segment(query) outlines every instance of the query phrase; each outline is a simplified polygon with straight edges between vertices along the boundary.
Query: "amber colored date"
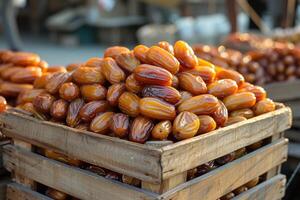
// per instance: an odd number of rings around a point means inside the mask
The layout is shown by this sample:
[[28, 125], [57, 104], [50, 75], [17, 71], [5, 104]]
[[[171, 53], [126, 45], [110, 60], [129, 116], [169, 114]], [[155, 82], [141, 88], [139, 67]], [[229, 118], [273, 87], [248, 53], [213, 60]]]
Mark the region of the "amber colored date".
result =
[[236, 82], [230, 79], [224, 79], [213, 82], [209, 85], [208, 86], [208, 93], [213, 95], [217, 97], [218, 98], [223, 98], [227, 96], [231, 95], [237, 92], [238, 88]]
[[54, 94], [58, 92], [61, 85], [67, 82], [71, 81], [72, 77], [71, 76], [71, 74], [67, 73], [56, 72], [58, 73], [53, 74], [50, 78], [48, 82], [47, 84], [46, 82], [45, 88], [50, 94]]
[[245, 185], [248, 189], [252, 188], [258, 184], [259, 182], [259, 177], [257, 177], [253, 179], [245, 184]]
[[207, 115], [211, 114], [217, 110], [219, 106], [219, 103], [217, 98], [209, 94], [202, 94], [204, 95], [200, 95], [192, 97], [188, 99], [181, 103], [178, 107], [178, 111], [180, 112], [187, 111], [192, 112], [198, 115]]
[[111, 120], [110, 126], [110, 130], [113, 132], [116, 137], [122, 138], [127, 137], [129, 131], [129, 127], [130, 123], [129, 116], [125, 114], [121, 113], [117, 113], [115, 114], [114, 114]]
[[89, 59], [85, 62], [85, 66], [87, 67], [100, 68], [101, 68], [103, 63], [103, 58], [95, 57], [93, 57]]
[[147, 117], [160, 120], [172, 120], [175, 118], [176, 114], [175, 106], [173, 106], [173, 105], [156, 98], [150, 97], [144, 97], [146, 98], [142, 98], [139, 103], [139, 109], [141, 114]]
[[75, 70], [72, 75], [74, 81], [79, 84], [102, 84], [105, 82], [105, 78], [103, 74], [102, 75], [101, 70], [100, 68], [84, 67], [80, 67]]
[[68, 107], [68, 103], [67, 101], [63, 99], [59, 99], [59, 100], [54, 101], [52, 105], [50, 110], [50, 114], [54, 119], [58, 120], [62, 120], [66, 118], [67, 114]]
[[238, 91], [241, 92], [251, 92], [255, 95], [257, 102], [262, 100], [266, 99], [266, 97], [267, 95], [265, 90], [261, 87], [260, 86], [248, 85], [249, 86], [244, 86], [243, 88]]
[[235, 81], [236, 82], [238, 86], [242, 85], [245, 81], [243, 76], [239, 73], [235, 71], [227, 69], [224, 69], [222, 68], [218, 70], [216, 75], [217, 79], [230, 79]]
[[118, 105], [121, 111], [126, 114], [132, 117], [135, 117], [139, 115], [139, 103], [140, 99], [136, 94], [128, 92], [124, 92], [119, 98]]
[[147, 85], [155, 85], [170, 86], [172, 83], [172, 74], [168, 71], [162, 68], [151, 65], [146, 64], [142, 64], [135, 68], [134, 73], [134, 77], [136, 80], [142, 84]]
[[147, 46], [143, 45], [140, 45], [136, 46], [133, 50], [133, 52], [136, 58], [138, 59], [143, 63], [147, 63], [147, 53], [149, 49]]
[[114, 59], [110, 58], [105, 58], [103, 61], [102, 68], [102, 72], [106, 79], [107, 80], [112, 84], [123, 82], [125, 80], [126, 76], [122, 69], [120, 68]]
[[17, 102], [18, 105], [21, 104], [28, 102], [33, 102], [34, 98], [39, 95], [46, 92], [45, 91], [44, 89], [32, 89], [30, 90], [25, 90], [23, 91], [18, 95]]
[[200, 126], [198, 130], [197, 134], [202, 134], [207, 133], [211, 131], [215, 130], [217, 125], [213, 118], [208, 115], [199, 115], [198, 117], [200, 121]]
[[216, 76], [216, 73], [214, 69], [210, 67], [206, 66], [197, 66], [192, 69], [190, 69], [184, 70], [184, 71], [194, 75], [196, 76], [200, 76], [203, 80], [206, 83], [210, 83], [214, 81]]
[[135, 57], [133, 52], [130, 52], [126, 53], [122, 53], [116, 57], [116, 61], [117, 63], [120, 67], [128, 72], [133, 72], [133, 71], [137, 66], [141, 64], [139, 60]]
[[132, 74], [128, 76], [125, 83], [126, 89], [131, 92], [135, 93], [139, 93], [142, 89], [143, 88], [141, 84], [134, 78], [134, 74]]
[[177, 140], [182, 140], [190, 138], [196, 135], [200, 126], [200, 121], [197, 115], [187, 111], [183, 111], [185, 112], [181, 112], [175, 119], [173, 123], [173, 132], [172, 132], [174, 136]]
[[105, 112], [96, 116], [92, 121], [90, 125], [90, 130], [97, 133], [102, 134], [107, 134], [109, 131], [110, 123], [112, 118], [114, 114], [113, 112]]
[[17, 97], [20, 93], [21, 92], [25, 90], [31, 89], [34, 87], [30, 84], [19, 84], [13, 83], [5, 82], [0, 84], [0, 94], [6, 97]]
[[167, 51], [171, 54], [174, 55], [174, 49], [172, 45], [166, 41], [160, 41], [162, 42], [158, 42], [156, 46], [157, 46]]
[[24, 66], [38, 66], [38, 65], [40, 62], [40, 58], [37, 54], [25, 52], [16, 52], [15, 54], [14, 52], [10, 58], [10, 62], [17, 66], [19, 65]]
[[253, 108], [254, 113], [255, 115], [259, 115], [270, 112], [275, 110], [275, 104], [272, 100], [267, 98], [267, 99], [262, 100], [256, 103], [256, 104]]
[[5, 80], [10, 80], [11, 77], [19, 71], [25, 69], [22, 67], [9, 67], [5, 70], [1, 71], [1, 78]]
[[239, 122], [247, 120], [247, 118], [240, 116], [237, 116], [233, 117], [229, 117], [226, 123], [225, 122], [225, 126], [228, 126]]
[[176, 104], [181, 98], [181, 96], [179, 92], [174, 88], [169, 86], [157, 86], [153, 85], [151, 86], [147, 86], [143, 88], [142, 93], [142, 97], [155, 97], [163, 100], [167, 102], [172, 104]]
[[221, 127], [225, 125], [228, 119], [228, 111], [226, 107], [223, 102], [219, 100], [219, 106], [216, 111], [212, 113], [212, 116], [219, 127], [220, 125]]
[[110, 105], [115, 106], [117, 106], [118, 105], [120, 96], [124, 93], [126, 88], [125, 89], [125, 84], [123, 83], [119, 83], [111, 85], [108, 89], [106, 98]]
[[250, 92], [239, 92], [241, 93], [236, 93], [232, 95], [228, 96], [227, 97], [223, 99], [223, 101], [228, 110], [231, 111], [237, 110], [245, 108], [250, 108], [255, 105], [256, 101], [256, 98], [254, 94]]
[[171, 121], [167, 120], [163, 121], [162, 121], [156, 124], [152, 130], [151, 133], [152, 138], [156, 140], [163, 140], [167, 139], [169, 135], [172, 131], [172, 125]]
[[65, 67], [63, 66], [50, 66], [49, 69], [48, 67], [46, 72], [53, 73], [61, 72], [62, 73], [66, 73], [67, 71]]
[[79, 97], [80, 94], [79, 87], [75, 84], [71, 82], [67, 83], [62, 84], [62, 85], [59, 90], [59, 94], [61, 98], [67, 100], [67, 101], [71, 101]]
[[98, 113], [106, 111], [108, 107], [108, 102], [104, 100], [99, 100], [101, 101], [92, 101], [84, 105], [80, 110], [79, 115], [82, 120], [86, 122], [88, 122], [92, 120]]
[[149, 119], [145, 117], [139, 116], [133, 120], [133, 121], [130, 127], [129, 138], [129, 140], [134, 142], [141, 143], [145, 143], [148, 139], [154, 126], [154, 123]]
[[51, 95], [47, 93], [42, 93], [44, 94], [41, 94], [35, 97], [33, 101], [33, 104], [36, 110], [42, 113], [49, 113], [53, 103], [55, 100], [55, 98]]
[[182, 41], [177, 41], [174, 46], [174, 53], [175, 57], [179, 60], [180, 64], [184, 66], [185, 67], [189, 68], [193, 68], [197, 66], [198, 64], [198, 59], [196, 55], [195, 55], [193, 50], [186, 42]]
[[177, 106], [181, 104], [181, 103], [190, 98], [194, 96], [190, 93], [186, 91], [180, 91], [180, 93], [181, 99], [174, 105]]
[[204, 67], [208, 67], [212, 69], [215, 69], [215, 65], [213, 64], [212, 63], [200, 58], [198, 58], [198, 66]]
[[58, 200], [66, 200], [68, 197], [68, 195], [60, 191], [50, 188], [48, 188], [45, 193], [47, 196], [53, 199]]
[[165, 50], [157, 46], [152, 46], [147, 52], [147, 57], [146, 55], [147, 61], [147, 63], [150, 63], [154, 65], [159, 66], [167, 70], [173, 74], [176, 74], [179, 70], [179, 63], [178, 61], [172, 54]]
[[131, 51], [127, 48], [122, 46], [113, 46], [108, 48], [107, 48], [104, 53], [104, 57], [107, 58], [105, 57], [110, 57], [114, 59], [116, 59], [117, 56], [123, 53], [128, 53]]
[[230, 113], [230, 115], [231, 117], [240, 116], [244, 117], [248, 119], [254, 117], [254, 113], [251, 109], [247, 108], [244, 109], [236, 110]]
[[66, 67], [67, 72], [71, 72], [76, 70], [77, 69], [83, 65], [80, 63], [70, 63], [72, 64], [68, 64]]
[[46, 85], [49, 81], [52, 75], [53, 74], [47, 73], [45, 73], [40, 76], [41, 77], [36, 78], [33, 84], [33, 87], [37, 89], [44, 89]]
[[7, 107], [7, 103], [5, 98], [2, 96], [0, 96], [0, 112], [4, 112], [5, 111]]
[[13, 74], [10, 78], [11, 81], [17, 83], [33, 83], [35, 79], [42, 76], [42, 72], [41, 68], [35, 67], [28, 67], [20, 70]]
[[80, 87], [80, 90], [81, 94], [85, 101], [89, 101], [87, 102], [93, 101], [102, 100], [106, 98], [107, 90], [106, 88], [99, 84], [91, 84], [87, 85], [84, 85]]
[[189, 73], [183, 72], [178, 75], [179, 82], [179, 86], [180, 88], [189, 92], [194, 95], [198, 95], [203, 94], [207, 92], [207, 88], [205, 83], [200, 76], [194, 76], [194, 75]]
[[82, 108], [84, 104], [84, 100], [79, 98], [78, 98], [74, 100], [69, 104], [68, 111], [66, 121], [67, 125], [71, 127], [75, 127], [80, 123], [80, 119], [79, 112], [81, 108]]

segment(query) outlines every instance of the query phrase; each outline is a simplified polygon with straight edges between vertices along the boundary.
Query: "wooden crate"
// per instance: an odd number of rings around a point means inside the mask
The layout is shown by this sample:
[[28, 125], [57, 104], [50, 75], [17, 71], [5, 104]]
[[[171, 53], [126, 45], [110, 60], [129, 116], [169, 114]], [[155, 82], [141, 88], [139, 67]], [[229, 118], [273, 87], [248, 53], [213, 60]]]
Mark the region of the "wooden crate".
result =
[[[113, 199], [117, 200], [154, 199], [192, 200], [197, 199], [215, 200], [258, 176], [267, 173], [267, 181], [250, 190], [236, 199], [254, 199], [259, 196], [262, 191], [266, 193], [266, 199], [281, 199], [284, 193], [284, 179], [279, 173], [281, 163], [285, 161], [287, 156], [287, 140], [283, 138], [282, 132], [291, 127], [291, 112], [289, 108], [277, 104], [277, 110], [215, 131], [173, 144], [161, 147], [156, 147], [138, 144], [123, 140], [93, 133], [86, 131], [82, 131], [45, 121], [41, 121], [12, 109], [0, 115], [0, 119], [4, 125], [1, 131], [16, 140], [15, 145], [7, 145], [4, 149], [4, 164], [7, 169], [24, 178], [15, 180], [21, 184], [26, 184], [32, 187], [34, 182], [38, 182], [81, 199]], [[142, 180], [142, 189], [102, 177], [90, 172], [39, 155], [31, 151], [31, 144], [41, 147], [51, 149], [77, 159], [115, 171]], [[268, 144], [232, 162], [218, 168], [204, 175], [186, 182], [187, 171], [200, 165], [266, 138], [271, 138]], [[32, 190], [26, 191], [19, 185], [12, 185], [8, 191], [8, 198], [15, 199], [9, 194], [19, 192], [23, 195], [36, 193]]]

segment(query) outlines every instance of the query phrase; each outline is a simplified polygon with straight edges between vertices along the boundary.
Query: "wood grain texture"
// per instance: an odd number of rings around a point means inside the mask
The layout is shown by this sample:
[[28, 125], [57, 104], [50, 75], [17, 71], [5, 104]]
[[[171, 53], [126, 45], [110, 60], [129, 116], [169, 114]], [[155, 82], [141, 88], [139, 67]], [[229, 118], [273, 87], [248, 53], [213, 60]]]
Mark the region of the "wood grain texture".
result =
[[276, 101], [283, 102], [298, 99], [300, 100], [300, 93], [298, 92], [300, 89], [300, 80], [295, 80], [297, 81], [283, 82], [273, 83], [265, 85], [264, 88], [267, 91], [268, 97]]
[[53, 200], [53, 199], [38, 193], [28, 188], [16, 183], [12, 183], [7, 186], [7, 200]]
[[159, 197], [160, 199], [185, 200], [198, 200], [202, 198], [204, 200], [214, 200], [232, 191], [242, 185], [246, 183], [254, 178], [259, 176], [283, 162], [287, 159], [287, 145], [288, 141], [286, 139], [282, 139], [278, 141], [261, 148], [243, 157], [214, 170], [204, 175], [183, 184], [165, 193]]
[[4, 148], [4, 154], [3, 158], [5, 167], [10, 171], [15, 171], [25, 176], [29, 177], [35, 181], [43, 184], [71, 195], [80, 199], [95, 200], [99, 199], [100, 196], [102, 200], [112, 200], [110, 199], [119, 200], [145, 200], [154, 199], [157, 195], [125, 184], [102, 177], [90, 172], [55, 161], [31, 152], [25, 151], [20, 148], [10, 145], [9, 145]]
[[233, 200], [278, 200], [284, 197], [285, 191], [285, 185], [286, 179], [284, 175], [278, 175], [262, 183], [239, 195], [232, 199]]
[[166, 179], [177, 174], [188, 170], [207, 162], [241, 148], [249, 145], [283, 131], [291, 127], [291, 112], [289, 108], [282, 108], [273, 112], [262, 115], [218, 130], [212, 131], [211, 133], [202, 135], [170, 145], [162, 148], [163, 152], [161, 161], [162, 163], [163, 175], [163, 179]]
[[86, 131], [82, 131], [45, 121], [41, 121], [25, 115], [12, 111], [8, 111], [1, 114], [0, 119], [5, 125], [1, 130], [8, 136], [22, 140], [38, 146], [55, 150], [64, 154], [108, 169], [152, 183], [161, 183], [161, 167], [159, 161], [161, 153], [159, 149], [123, 140]]

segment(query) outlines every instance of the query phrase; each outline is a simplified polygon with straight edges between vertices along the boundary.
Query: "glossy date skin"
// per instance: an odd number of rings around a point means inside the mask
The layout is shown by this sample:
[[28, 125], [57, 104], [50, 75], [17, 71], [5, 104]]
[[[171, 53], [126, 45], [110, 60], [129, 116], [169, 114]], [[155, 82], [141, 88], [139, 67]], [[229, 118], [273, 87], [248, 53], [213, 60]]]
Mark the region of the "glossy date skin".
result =
[[153, 86], [148, 86], [144, 87], [141, 93], [142, 96], [145, 97], [155, 97], [163, 100], [171, 104], [176, 104], [181, 98], [180, 92], [175, 89], [175, 88], [168, 86], [161, 86], [151, 85]]
[[154, 126], [154, 123], [148, 118], [140, 116], [137, 116], [133, 121], [130, 127], [129, 138], [129, 140], [134, 142], [141, 143], [143, 143], [142, 144], [146, 142], [150, 136], [152, 130]]
[[200, 126], [200, 121], [198, 117], [198, 116], [191, 112], [183, 111], [185, 112], [181, 112], [175, 119], [173, 123], [173, 132], [172, 132], [174, 136], [177, 140], [181, 140], [190, 138], [196, 135]]

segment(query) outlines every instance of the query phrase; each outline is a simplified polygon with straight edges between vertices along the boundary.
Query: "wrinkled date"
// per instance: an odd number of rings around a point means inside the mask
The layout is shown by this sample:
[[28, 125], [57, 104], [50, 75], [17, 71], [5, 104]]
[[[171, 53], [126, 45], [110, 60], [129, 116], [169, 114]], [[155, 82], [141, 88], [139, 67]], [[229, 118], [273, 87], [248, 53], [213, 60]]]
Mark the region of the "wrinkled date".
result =
[[178, 75], [179, 82], [179, 86], [180, 88], [189, 92], [194, 95], [196, 95], [203, 94], [207, 92], [207, 88], [205, 83], [200, 76], [194, 76], [194, 75], [189, 73], [183, 72]]
[[131, 75], [127, 77], [125, 84], [127, 90], [134, 93], [139, 93], [142, 89], [143, 88], [141, 84], [134, 78], [134, 74], [131, 74]]
[[219, 108], [218, 106], [217, 110], [212, 113], [212, 117], [213, 117], [218, 126], [224, 126], [228, 119], [228, 111], [226, 107], [223, 102], [219, 100]]
[[17, 99], [17, 104], [20, 105], [18, 104], [23, 104], [27, 102], [33, 102], [34, 99], [39, 95], [46, 92], [44, 89], [33, 89], [29, 90], [25, 90], [20, 93]]
[[68, 109], [68, 103], [67, 101], [63, 99], [59, 99], [59, 100], [54, 101], [52, 105], [50, 110], [50, 114], [54, 119], [58, 120], [62, 120], [66, 118]]
[[105, 78], [103, 74], [101, 72], [101, 68], [82, 67], [81, 67], [79, 67], [73, 72], [72, 76], [74, 81], [79, 84], [93, 84], [97, 83], [98, 84], [102, 84], [105, 82]]
[[151, 133], [152, 138], [156, 140], [163, 140], [167, 139], [169, 135], [172, 131], [172, 125], [171, 121], [167, 120], [166, 121], [162, 121], [156, 124], [153, 129]]
[[213, 95], [217, 97], [218, 98], [223, 98], [227, 96], [231, 95], [237, 92], [238, 88], [238, 86], [235, 81], [234, 81], [230, 79], [224, 79], [216, 81], [215, 82], [210, 84], [208, 87], [208, 93]]
[[62, 85], [59, 90], [59, 94], [61, 98], [67, 100], [67, 101], [71, 101], [79, 97], [80, 93], [79, 87], [75, 84], [71, 82], [67, 83], [62, 84]]
[[215, 130], [217, 125], [213, 118], [208, 115], [199, 115], [198, 117], [200, 121], [200, 126], [198, 130], [197, 134], [202, 134], [207, 133], [211, 131]]
[[107, 90], [106, 88], [99, 84], [91, 84], [89, 85], [84, 85], [80, 87], [80, 90], [81, 94], [85, 101], [89, 102], [91, 101], [104, 100], [106, 98]]
[[200, 121], [197, 115], [194, 114], [190, 112], [184, 111], [185, 112], [181, 112], [175, 119], [173, 123], [173, 132], [172, 132], [174, 136], [177, 140], [181, 140], [190, 138], [196, 135], [200, 126]]
[[139, 82], [142, 84], [147, 85], [155, 85], [170, 86], [172, 83], [172, 74], [166, 70], [162, 68], [151, 65], [146, 64], [142, 64], [135, 68], [134, 73], [134, 78]]
[[175, 118], [176, 114], [175, 106], [172, 105], [159, 99], [150, 97], [144, 97], [146, 98], [142, 98], [139, 103], [139, 109], [141, 114], [147, 117], [155, 119], [164, 120], [172, 120]]
[[133, 71], [137, 66], [141, 64], [139, 60], [135, 57], [133, 52], [128, 52], [130, 53], [122, 53], [116, 57], [116, 61], [117, 63], [120, 67], [128, 72], [133, 72]]
[[128, 92], [124, 92], [119, 98], [119, 101], [118, 105], [121, 111], [126, 114], [132, 117], [135, 117], [139, 115], [139, 103], [140, 99], [136, 94]]
[[158, 42], [156, 46], [157, 46], [169, 52], [170, 54], [174, 55], [174, 50], [173, 46], [166, 41], [160, 41], [162, 42]]
[[104, 100], [99, 100], [101, 101], [92, 101], [84, 105], [80, 110], [79, 115], [82, 120], [86, 122], [88, 122], [92, 120], [98, 113], [106, 111], [108, 107], [108, 102]]
[[194, 96], [190, 93], [186, 91], [180, 91], [180, 93], [181, 99], [174, 105], [177, 106], [181, 104], [181, 103], [190, 98]]
[[133, 121], [130, 128], [129, 136], [129, 140], [134, 142], [141, 143], [145, 143], [148, 139], [154, 126], [153, 122], [149, 119], [145, 117], [139, 116], [133, 120]]
[[241, 93], [236, 93], [226, 97], [226, 98], [223, 99], [223, 101], [228, 110], [231, 111], [237, 110], [245, 108], [250, 108], [255, 105], [256, 101], [256, 98], [254, 94], [250, 92], [239, 92]]
[[254, 113], [251, 109], [247, 108], [244, 109], [236, 110], [230, 113], [230, 116], [233, 117], [239, 116], [244, 117], [248, 119], [254, 117]]
[[206, 83], [210, 83], [214, 81], [216, 76], [216, 73], [214, 69], [210, 67], [206, 66], [196, 66], [195, 68], [186, 70], [184, 71], [194, 75], [195, 76], [200, 76], [203, 80]]
[[17, 83], [33, 83], [35, 79], [42, 76], [42, 72], [41, 68], [35, 67], [26, 67], [28, 68], [24, 68], [20, 70], [19, 70], [10, 77], [11, 81]]
[[33, 101], [33, 104], [36, 110], [42, 113], [49, 113], [53, 103], [55, 100], [55, 99], [52, 95], [45, 93], [43, 94], [41, 94], [35, 97]]
[[47, 84], [46, 82], [45, 88], [50, 94], [54, 94], [58, 92], [61, 85], [67, 82], [71, 81], [72, 77], [71, 78], [71, 74], [68, 73], [58, 72], [54, 74], [50, 77], [50, 78]]
[[45, 74], [41, 74], [43, 75], [35, 79], [35, 80], [33, 84], [34, 88], [38, 89], [42, 89], [45, 88], [46, 85], [49, 81], [52, 75], [53, 74], [47, 73], [43, 73]]
[[237, 84], [238, 86], [242, 85], [245, 81], [243, 76], [239, 73], [235, 71], [227, 69], [222, 69], [218, 70], [216, 75], [217, 79], [229, 79], [234, 80]]
[[114, 114], [113, 112], [104, 112], [95, 117], [92, 121], [90, 125], [90, 130], [97, 133], [102, 134], [106, 134], [108, 133], [110, 129], [109, 130], [111, 120]]
[[147, 63], [147, 53], [149, 49], [147, 46], [143, 45], [140, 45], [136, 46], [133, 50], [133, 52], [136, 58], [138, 59], [143, 63]]
[[175, 57], [179, 60], [180, 64], [184, 66], [185, 67], [189, 68], [193, 68], [197, 66], [198, 64], [198, 59], [196, 55], [195, 55], [193, 50], [186, 42], [182, 41], [177, 41], [174, 46], [174, 53]]
[[266, 91], [261, 87], [259, 86], [249, 85], [247, 86], [246, 86], [239, 90], [239, 92], [251, 92], [255, 95], [256, 99], [256, 101], [260, 101], [266, 99]]
[[105, 58], [102, 65], [102, 72], [107, 80], [112, 84], [119, 83], [124, 81], [126, 77], [124, 72], [123, 71], [118, 65], [114, 59], [110, 58]]
[[253, 110], [255, 114], [255, 115], [259, 115], [270, 112], [275, 110], [275, 103], [270, 99], [265, 99], [263, 100], [262, 100], [256, 103], [256, 104], [253, 108]]
[[153, 85], [151, 86], [147, 86], [143, 88], [142, 92], [142, 96], [145, 97], [154, 97], [159, 98], [167, 102], [172, 104], [176, 104], [181, 99], [181, 95], [180, 94], [175, 88], [168, 86], [157, 86]]
[[124, 93], [126, 88], [125, 89], [125, 84], [123, 83], [119, 83], [111, 85], [108, 89], [106, 98], [110, 105], [115, 106], [117, 106], [118, 105], [120, 96]]
[[68, 108], [67, 119], [66, 117], [66, 122], [68, 126], [73, 127], [77, 126], [80, 122], [80, 118], [79, 113], [80, 110], [84, 104], [84, 100], [79, 98], [74, 100], [70, 103], [70, 104]]
[[127, 48], [122, 46], [114, 46], [107, 48], [104, 53], [104, 57], [107, 58], [105, 57], [110, 57], [114, 59], [116, 59], [118, 55], [122, 54], [123, 53], [128, 53], [131, 51]]
[[113, 131], [114, 135], [117, 137], [122, 138], [127, 137], [129, 130], [129, 125], [130, 123], [129, 116], [125, 114], [121, 113], [118, 113], [114, 114], [111, 120], [110, 126], [110, 130]]

